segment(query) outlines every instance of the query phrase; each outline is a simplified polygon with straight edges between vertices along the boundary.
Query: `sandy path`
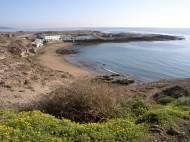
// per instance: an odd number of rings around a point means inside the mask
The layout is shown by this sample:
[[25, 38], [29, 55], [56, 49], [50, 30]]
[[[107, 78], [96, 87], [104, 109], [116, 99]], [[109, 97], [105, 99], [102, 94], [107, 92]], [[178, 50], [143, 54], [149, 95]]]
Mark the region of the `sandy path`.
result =
[[88, 72], [70, 63], [65, 60], [64, 61], [63, 55], [60, 55], [56, 54], [56, 50], [60, 49], [61, 48], [67, 47], [72, 45], [72, 43], [58, 43], [54, 44], [50, 44], [43, 47], [42, 52], [44, 54], [40, 54], [37, 58], [37, 61], [42, 65], [46, 67], [50, 68], [54, 70], [62, 71], [70, 73], [72, 76], [77, 77], [81, 77], [88, 76], [89, 74]]

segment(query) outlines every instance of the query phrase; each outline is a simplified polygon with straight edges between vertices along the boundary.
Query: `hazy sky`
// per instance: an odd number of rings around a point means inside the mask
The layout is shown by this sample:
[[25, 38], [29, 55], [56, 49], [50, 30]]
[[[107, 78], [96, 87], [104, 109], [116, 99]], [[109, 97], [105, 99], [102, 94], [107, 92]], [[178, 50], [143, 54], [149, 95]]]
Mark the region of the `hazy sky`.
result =
[[190, 27], [190, 0], [0, 0], [0, 26], [22, 27], [27, 28], [50, 28], [79, 27]]

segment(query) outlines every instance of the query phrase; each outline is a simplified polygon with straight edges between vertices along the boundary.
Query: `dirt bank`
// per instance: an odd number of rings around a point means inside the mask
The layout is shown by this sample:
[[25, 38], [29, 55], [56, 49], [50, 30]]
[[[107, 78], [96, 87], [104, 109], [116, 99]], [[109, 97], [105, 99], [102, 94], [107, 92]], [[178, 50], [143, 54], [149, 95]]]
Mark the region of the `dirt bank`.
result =
[[51, 44], [45, 45], [41, 52], [40, 53], [37, 57], [37, 62], [41, 65], [49, 68], [54, 70], [66, 72], [70, 73], [72, 76], [77, 77], [81, 77], [88, 76], [89, 74], [88, 72], [70, 63], [65, 60], [64, 59], [63, 55], [58, 55], [56, 52], [57, 50], [65, 47], [72, 46], [72, 43], [57, 43], [55, 44]]

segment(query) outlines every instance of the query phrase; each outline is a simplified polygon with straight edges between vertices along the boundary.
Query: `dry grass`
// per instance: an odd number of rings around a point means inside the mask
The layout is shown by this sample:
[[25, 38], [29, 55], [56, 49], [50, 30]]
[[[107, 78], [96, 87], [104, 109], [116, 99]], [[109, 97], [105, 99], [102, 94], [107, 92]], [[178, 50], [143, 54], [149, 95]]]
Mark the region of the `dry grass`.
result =
[[42, 110], [43, 111], [54, 115], [63, 117], [68, 118], [74, 121], [81, 122], [94, 122], [103, 121], [110, 118], [114, 117], [116, 112], [120, 108], [122, 104], [126, 99], [125, 92], [125, 88], [102, 83], [94, 82], [87, 80], [79, 80], [68, 87], [62, 88], [60, 88], [56, 90], [47, 96], [41, 98], [41, 99], [38, 103], [38, 109]]

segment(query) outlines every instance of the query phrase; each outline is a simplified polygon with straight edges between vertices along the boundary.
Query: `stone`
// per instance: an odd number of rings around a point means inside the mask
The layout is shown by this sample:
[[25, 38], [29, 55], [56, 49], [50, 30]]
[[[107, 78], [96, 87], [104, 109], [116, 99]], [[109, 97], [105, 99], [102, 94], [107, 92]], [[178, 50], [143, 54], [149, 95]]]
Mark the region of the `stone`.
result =
[[168, 135], [181, 137], [185, 137], [185, 132], [180, 132], [173, 128], [171, 128], [166, 131], [166, 132]]
[[162, 133], [164, 130], [158, 125], [152, 125], [149, 127], [149, 131], [150, 131], [154, 133]]

